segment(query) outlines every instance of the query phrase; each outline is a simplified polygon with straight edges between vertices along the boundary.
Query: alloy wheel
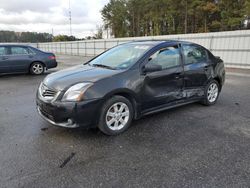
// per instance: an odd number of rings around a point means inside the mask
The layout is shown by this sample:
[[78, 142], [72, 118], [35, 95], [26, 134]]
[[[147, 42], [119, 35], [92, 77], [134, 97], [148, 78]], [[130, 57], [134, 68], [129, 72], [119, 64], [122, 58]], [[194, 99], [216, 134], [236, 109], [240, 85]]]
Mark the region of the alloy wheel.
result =
[[129, 108], [125, 103], [121, 102], [116, 102], [118, 103], [113, 104], [108, 110], [106, 114], [106, 123], [109, 129], [116, 131], [118, 131], [125, 127], [129, 120], [130, 113]]
[[215, 102], [217, 98], [219, 90], [217, 84], [215, 83], [211, 83], [208, 89], [207, 96], [208, 101], [211, 103]]
[[44, 68], [43, 65], [42, 65], [38, 63], [36, 65], [35, 63], [32, 67], [33, 73], [35, 74], [39, 74], [43, 73]]

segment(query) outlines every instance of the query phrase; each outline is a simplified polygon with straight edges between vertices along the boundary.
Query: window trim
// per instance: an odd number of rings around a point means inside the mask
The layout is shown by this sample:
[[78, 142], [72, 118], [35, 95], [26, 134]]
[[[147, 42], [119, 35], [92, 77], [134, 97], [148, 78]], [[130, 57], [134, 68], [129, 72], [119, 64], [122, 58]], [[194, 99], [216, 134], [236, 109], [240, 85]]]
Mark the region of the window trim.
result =
[[187, 44], [183, 43], [185, 44], [181, 44], [181, 48], [183, 59], [183, 64], [184, 66], [194, 64], [199, 64], [202, 62], [196, 63], [184, 63], [186, 62], [184, 52], [184, 48], [182, 48], [186, 45], [187, 46], [191, 46], [198, 47], [204, 50], [206, 54], [206, 61], [210, 60], [209, 59], [208, 53], [207, 49], [201, 46], [202, 45], [194, 44]]

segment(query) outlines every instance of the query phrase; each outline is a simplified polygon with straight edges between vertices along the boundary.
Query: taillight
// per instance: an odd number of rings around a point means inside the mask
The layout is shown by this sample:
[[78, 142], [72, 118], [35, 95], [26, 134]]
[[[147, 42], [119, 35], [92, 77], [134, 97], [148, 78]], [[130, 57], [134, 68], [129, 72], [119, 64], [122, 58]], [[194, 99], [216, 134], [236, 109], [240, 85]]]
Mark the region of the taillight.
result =
[[57, 58], [54, 56], [49, 56], [48, 58], [51, 60], [55, 60]]

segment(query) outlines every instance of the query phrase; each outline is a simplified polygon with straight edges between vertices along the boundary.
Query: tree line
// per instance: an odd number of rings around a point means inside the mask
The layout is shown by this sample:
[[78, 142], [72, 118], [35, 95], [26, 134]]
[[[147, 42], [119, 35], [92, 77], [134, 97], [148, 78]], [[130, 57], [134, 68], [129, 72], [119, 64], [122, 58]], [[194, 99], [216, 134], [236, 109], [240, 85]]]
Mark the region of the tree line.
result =
[[33, 43], [40, 42], [51, 42], [53, 37], [52, 35], [48, 33], [44, 33], [28, 32], [23, 32], [5, 31], [0, 31], [0, 42], [35, 42]]
[[5, 31], [0, 31], [0, 42], [28, 42], [32, 43], [45, 42], [52, 42], [67, 41], [71, 41], [82, 40], [84, 39], [79, 39], [73, 36], [64, 35], [60, 35], [54, 36], [52, 34], [48, 33], [27, 32], [23, 32]]
[[76, 36], [61, 35], [53, 36], [52, 34], [48, 33], [27, 32], [23, 32], [5, 31], [0, 31], [0, 42], [4, 43], [5, 42], [21, 42], [30, 43], [47, 42], [51, 42], [70, 41], [82, 40], [91, 39], [95, 39], [102, 38], [102, 30], [98, 29], [98, 32], [92, 36], [88, 36], [85, 38], [80, 39], [75, 37]]
[[104, 29], [111, 30], [111, 34], [117, 37], [123, 37], [146, 36], [188, 33], [213, 32], [218, 31], [225, 31], [241, 29], [243, 21], [250, 15], [250, 0], [110, 0], [108, 4], [101, 10], [102, 18], [104, 22]]

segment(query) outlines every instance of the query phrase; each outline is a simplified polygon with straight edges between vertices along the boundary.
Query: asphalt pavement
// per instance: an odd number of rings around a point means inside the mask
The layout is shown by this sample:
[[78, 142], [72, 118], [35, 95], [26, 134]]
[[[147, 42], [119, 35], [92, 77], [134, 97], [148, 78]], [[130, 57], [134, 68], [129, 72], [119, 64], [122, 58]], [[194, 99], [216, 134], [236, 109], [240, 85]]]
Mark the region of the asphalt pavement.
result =
[[[41, 76], [23, 75], [8, 75], [0, 76], [0, 187], [30, 187], [68, 187], [166, 187], [250, 187], [250, 76], [227, 74], [226, 83], [216, 105], [208, 107], [195, 103], [149, 116], [133, 122], [129, 130], [122, 134], [114, 137], [106, 136], [96, 129], [68, 129], [52, 126], [40, 118], [36, 110], [35, 95], [38, 85], [46, 75]], [[59, 68], [47, 72], [47, 74], [85, 61], [90, 58], [59, 56], [60, 63]]]

